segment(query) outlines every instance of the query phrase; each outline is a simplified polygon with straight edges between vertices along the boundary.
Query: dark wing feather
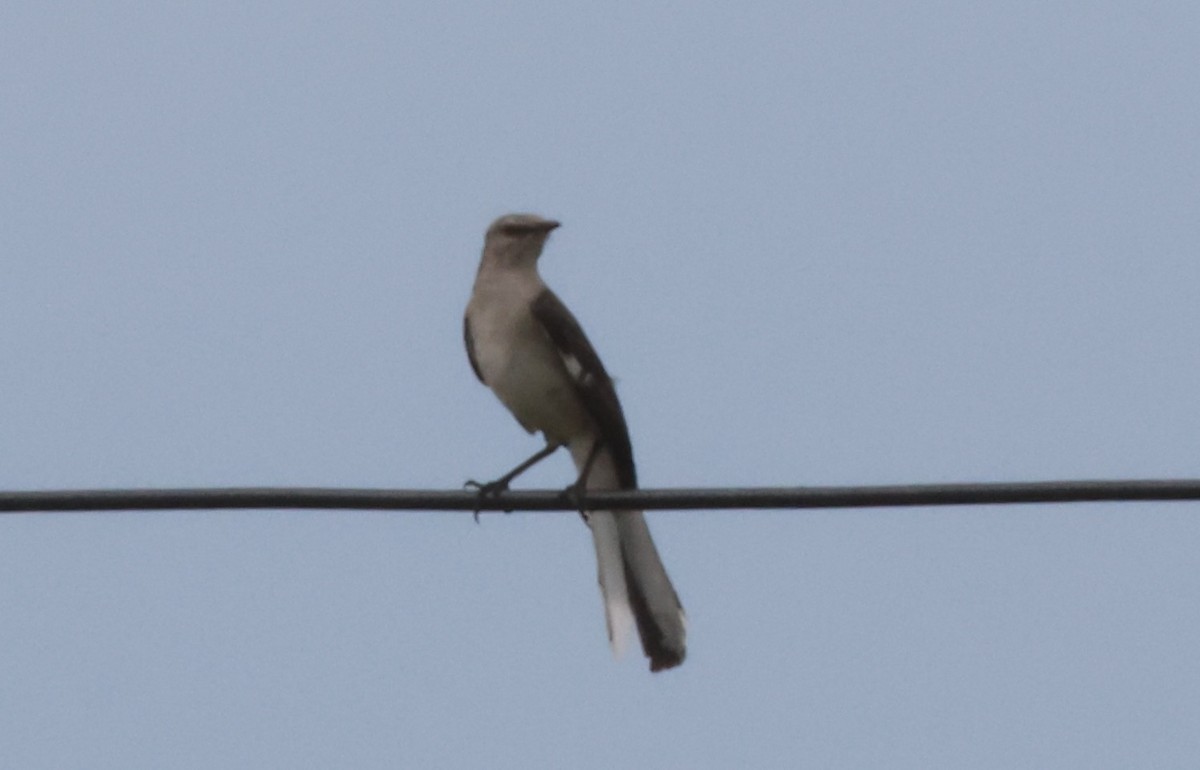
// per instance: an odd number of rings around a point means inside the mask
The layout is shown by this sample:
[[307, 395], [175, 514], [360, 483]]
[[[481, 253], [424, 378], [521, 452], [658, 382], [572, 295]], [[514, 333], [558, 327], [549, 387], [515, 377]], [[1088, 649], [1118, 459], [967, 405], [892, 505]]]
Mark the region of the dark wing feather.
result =
[[543, 327], [564, 360], [579, 365], [574, 368], [569, 362], [567, 367], [574, 375], [575, 386], [589, 414], [598, 427], [603, 446], [611, 452], [622, 489], [634, 489], [637, 485], [632, 449], [627, 426], [614, 386], [601, 361], [576, 319], [558, 297], [547, 288], [536, 298], [531, 307], [533, 315]]
[[473, 371], [481, 383], [487, 384], [479, 367], [474, 354], [474, 346], [469, 319], [464, 315], [464, 325], [463, 329], [464, 337], [464, 341], [468, 358]]

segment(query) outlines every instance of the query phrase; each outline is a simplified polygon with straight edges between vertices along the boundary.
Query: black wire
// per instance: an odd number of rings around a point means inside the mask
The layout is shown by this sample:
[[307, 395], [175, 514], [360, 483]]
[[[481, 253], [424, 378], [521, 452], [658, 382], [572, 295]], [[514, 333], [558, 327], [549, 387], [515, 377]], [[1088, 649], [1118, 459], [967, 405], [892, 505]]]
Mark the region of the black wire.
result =
[[663, 510], [864, 508], [962, 505], [1185, 500], [1200, 500], [1200, 479], [1171, 480], [1099, 480], [836, 487], [810, 487], [648, 489], [617, 492], [589, 492], [584, 501], [577, 501], [563, 491], [510, 491], [484, 498], [474, 491], [302, 488], [272, 488], [268, 487], [22, 491], [0, 492], [0, 513], [222, 509], [344, 509], [458, 511], [567, 511], [581, 508]]

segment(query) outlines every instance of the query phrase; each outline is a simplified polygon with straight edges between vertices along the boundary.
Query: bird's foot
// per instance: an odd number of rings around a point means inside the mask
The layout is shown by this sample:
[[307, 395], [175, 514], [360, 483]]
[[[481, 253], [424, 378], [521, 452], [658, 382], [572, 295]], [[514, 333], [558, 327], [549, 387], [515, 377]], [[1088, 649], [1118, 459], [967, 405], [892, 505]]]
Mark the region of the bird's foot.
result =
[[[506, 476], [489, 482], [479, 482], [473, 479], [465, 482], [464, 487], [469, 489], [474, 488], [477, 492], [477, 499], [481, 501], [487, 498], [495, 498], [509, 489], [511, 478]], [[477, 507], [473, 512], [473, 518], [477, 524], [482, 509]], [[513, 509], [506, 509], [503, 513], [511, 513]]]
[[564, 489], [561, 494], [562, 499], [571, 504], [572, 507], [578, 511], [585, 521], [587, 520], [587, 515], [584, 508], [586, 491], [586, 480], [581, 478]]

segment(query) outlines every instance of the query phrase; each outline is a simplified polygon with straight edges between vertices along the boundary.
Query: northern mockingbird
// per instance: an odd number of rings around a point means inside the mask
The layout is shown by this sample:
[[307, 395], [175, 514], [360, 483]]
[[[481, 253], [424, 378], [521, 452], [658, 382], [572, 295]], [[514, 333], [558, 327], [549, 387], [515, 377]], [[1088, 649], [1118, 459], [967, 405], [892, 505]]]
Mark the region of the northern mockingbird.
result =
[[[491, 389], [527, 432], [542, 432], [548, 446], [499, 480], [480, 487], [485, 492], [502, 490], [519, 473], [562, 446], [568, 447], [579, 474], [575, 488], [586, 490], [636, 489], [635, 465], [626, 423], [611, 379], [576, 319], [542, 280], [536, 266], [548, 236], [560, 223], [530, 214], [510, 214], [497, 219], [487, 231], [480, 265], [465, 315], [464, 334], [469, 360], [478, 378]], [[652, 672], [679, 666], [685, 658], [685, 614], [663, 566], [641, 511], [585, 511], [584, 517], [592, 532], [610, 643], [618, 656], [635, 623]]]

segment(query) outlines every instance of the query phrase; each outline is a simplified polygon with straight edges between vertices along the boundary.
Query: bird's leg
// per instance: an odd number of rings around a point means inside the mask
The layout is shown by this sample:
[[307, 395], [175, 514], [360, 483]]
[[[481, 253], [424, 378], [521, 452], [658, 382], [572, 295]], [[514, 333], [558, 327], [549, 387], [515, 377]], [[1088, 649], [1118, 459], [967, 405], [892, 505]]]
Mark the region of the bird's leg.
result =
[[[559, 443], [549, 442], [545, 447], [504, 475], [492, 481], [483, 483], [473, 480], [468, 480], [464, 486], [478, 490], [478, 497], [495, 496], [507, 490], [513, 480], [531, 467], [555, 452], [563, 445]], [[474, 513], [476, 522], [480, 511], [477, 509]]]
[[586, 514], [583, 509], [583, 497], [586, 490], [586, 484], [592, 468], [601, 448], [601, 440], [597, 438], [594, 442], [575, 482], [564, 490], [564, 494], [573, 502], [583, 518], [587, 520]]

